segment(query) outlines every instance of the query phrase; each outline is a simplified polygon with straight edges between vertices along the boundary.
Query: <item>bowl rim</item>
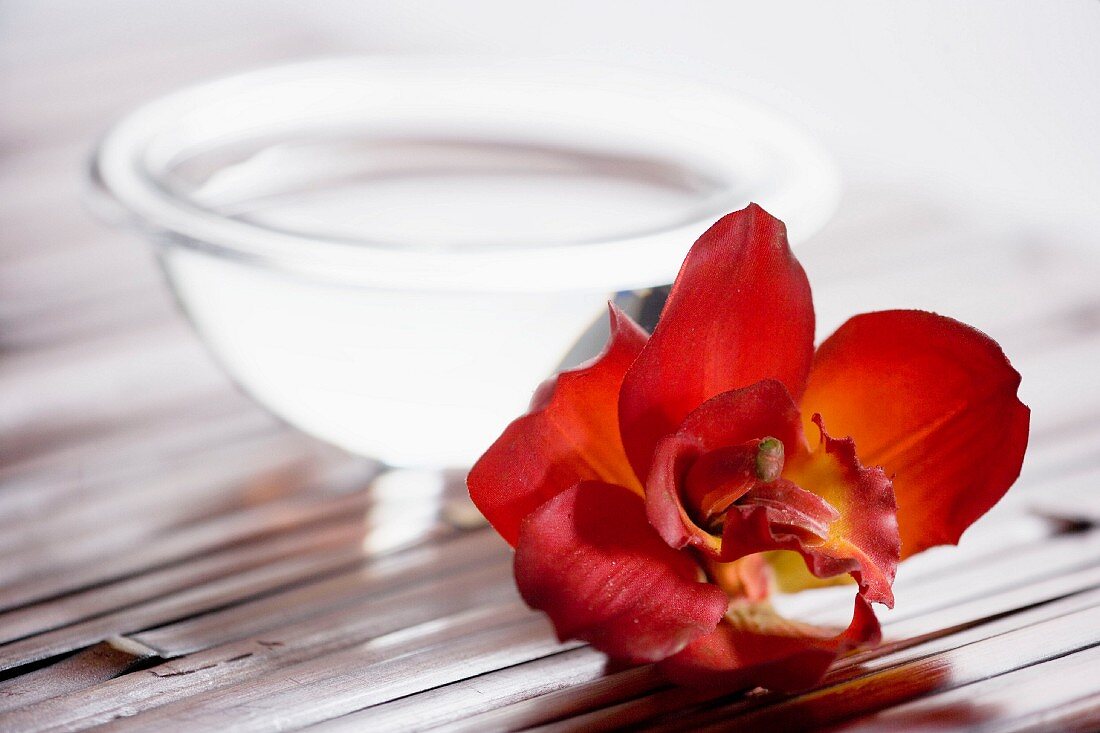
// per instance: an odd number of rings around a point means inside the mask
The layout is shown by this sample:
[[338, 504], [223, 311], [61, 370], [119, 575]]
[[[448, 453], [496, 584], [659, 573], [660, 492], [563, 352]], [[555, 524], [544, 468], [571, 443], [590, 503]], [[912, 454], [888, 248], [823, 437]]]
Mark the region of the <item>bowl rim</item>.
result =
[[721, 215], [750, 203], [746, 197], [709, 202], [691, 215], [654, 230], [592, 240], [510, 248], [442, 250], [404, 248], [280, 230], [222, 215], [181, 197], [159, 183], [145, 164], [150, 147], [180, 113], [259, 85], [274, 87], [295, 79], [362, 75], [368, 84], [372, 75], [470, 73], [483, 80], [525, 78], [619, 89], [624, 85], [644, 90], [658, 104], [671, 93], [678, 100], [716, 106], [737, 116], [742, 132], [750, 131], [743, 144], [764, 147], [773, 155], [772, 174], [780, 177], [778, 186], [760, 203], [791, 224], [795, 242], [808, 238], [830, 219], [839, 201], [840, 179], [837, 167], [826, 151], [786, 116], [750, 98], [670, 73], [548, 59], [509, 59], [462, 56], [351, 56], [322, 58], [265, 67], [192, 85], [151, 100], [128, 113], [106, 132], [93, 150], [88, 171], [93, 196], [114, 206], [113, 219], [141, 229], [163, 246], [178, 246], [274, 270], [342, 284], [392, 288], [525, 291], [599, 290], [614, 292], [671, 283], [690, 244]]

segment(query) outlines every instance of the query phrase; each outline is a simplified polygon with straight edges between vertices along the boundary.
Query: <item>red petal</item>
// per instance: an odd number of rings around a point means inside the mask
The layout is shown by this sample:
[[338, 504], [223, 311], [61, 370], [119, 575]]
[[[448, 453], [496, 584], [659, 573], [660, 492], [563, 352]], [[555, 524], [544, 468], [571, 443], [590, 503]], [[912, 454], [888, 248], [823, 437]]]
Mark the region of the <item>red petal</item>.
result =
[[881, 636], [879, 625], [869, 604], [861, 595], [857, 595], [852, 622], [844, 632], [835, 636], [823, 629], [785, 619], [777, 614], [767, 603], [743, 604], [734, 607], [713, 632], [697, 639], [678, 654], [663, 661], [659, 666], [668, 677], [677, 683], [733, 691], [761, 686], [775, 691], [798, 692], [815, 685], [838, 656], [858, 647], [877, 644]]
[[803, 270], [788, 248], [784, 224], [754, 204], [719, 220], [694, 244], [680, 271], [651, 340], [625, 378], [619, 409], [627, 455], [639, 476], [646, 477], [655, 446], [665, 435], [674, 432], [686, 415], [712, 396], [766, 379], [777, 379], [797, 398], [803, 391], [813, 354], [814, 315], [809, 285]]
[[646, 487], [647, 514], [651, 523], [670, 546], [680, 548], [689, 545], [702, 549], [711, 557], [719, 558], [720, 540], [696, 524], [684, 505], [681, 490], [691, 467], [707, 454], [768, 436], [781, 440], [787, 456], [806, 452], [799, 414], [786, 388], [777, 381], [765, 380], [744, 388], [723, 393], [707, 401], [685, 418], [679, 430], [662, 441], [658, 447]]
[[740, 445], [721, 448], [703, 455], [690, 466], [684, 476], [679, 494], [682, 503], [694, 512], [695, 518], [705, 523], [724, 514], [725, 510], [747, 492], [759, 481], [757, 467], [761, 440], [754, 440]]
[[620, 439], [617, 412], [618, 395], [623, 376], [646, 342], [646, 333], [614, 305], [610, 305], [611, 333], [603, 354], [587, 364], [561, 374], [545, 383], [535, 394], [531, 412], [513, 422], [474, 466], [466, 480], [472, 500], [504, 539], [515, 546], [521, 520], [547, 500], [583, 480], [598, 480], [625, 486], [641, 494], [642, 489], [625, 456]]
[[713, 630], [725, 612], [729, 599], [718, 587], [699, 580], [702, 571], [690, 555], [670, 549], [647, 523], [641, 498], [624, 488], [596, 482], [584, 482], [555, 496], [530, 515], [522, 525], [515, 557], [515, 578], [522, 597], [532, 607], [548, 613], [560, 639], [582, 639], [615, 658], [638, 663], [657, 661], [681, 650], [690, 641]]
[[839, 512], [818, 495], [800, 488], [790, 480], [780, 479], [772, 483], [758, 485], [745, 497], [739, 509], [766, 509], [773, 523], [790, 529], [808, 538], [823, 539], [828, 537], [829, 527], [839, 516]]
[[839, 515], [834, 509], [814, 494], [803, 490], [785, 479], [768, 488], [777, 498], [765, 504], [752, 503], [735, 506], [727, 512], [722, 541], [722, 558], [728, 562], [774, 550], [790, 550], [798, 552], [803, 556], [811, 573], [817, 577], [830, 577], [857, 570], [859, 565], [851, 558], [834, 556], [817, 550], [827, 535], [829, 523]]
[[996, 503], [1018, 476], [1027, 442], [1030, 412], [1015, 395], [1021, 378], [992, 339], [965, 324], [927, 312], [901, 310], [864, 314], [851, 319], [819, 347], [802, 405], [804, 416], [819, 412], [835, 434], [852, 436], [864, 465], [881, 465], [893, 478], [904, 558], [934, 545], [956, 543], [964, 530]]

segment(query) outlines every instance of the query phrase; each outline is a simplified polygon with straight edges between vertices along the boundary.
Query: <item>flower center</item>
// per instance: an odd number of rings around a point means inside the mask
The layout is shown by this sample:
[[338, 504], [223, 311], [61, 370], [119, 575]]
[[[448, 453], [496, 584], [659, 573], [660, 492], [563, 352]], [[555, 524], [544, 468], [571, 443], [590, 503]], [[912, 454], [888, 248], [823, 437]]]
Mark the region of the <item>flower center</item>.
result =
[[773, 437], [767, 437], [758, 442], [755, 468], [758, 480], [764, 482], [770, 482], [779, 478], [784, 467], [784, 447], [782, 442]]
[[688, 470], [683, 486], [683, 500], [693, 518], [699, 525], [713, 530], [721, 526], [727, 510], [755, 486], [762, 483], [770, 483], [780, 478], [784, 465], [784, 446], [780, 440], [770, 436], [709, 452], [700, 457]]

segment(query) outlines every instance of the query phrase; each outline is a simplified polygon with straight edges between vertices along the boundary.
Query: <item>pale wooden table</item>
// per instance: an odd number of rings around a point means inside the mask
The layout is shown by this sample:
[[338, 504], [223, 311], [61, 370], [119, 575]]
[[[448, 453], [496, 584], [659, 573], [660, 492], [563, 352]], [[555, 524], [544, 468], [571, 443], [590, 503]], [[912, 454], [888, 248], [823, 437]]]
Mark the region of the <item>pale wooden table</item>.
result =
[[[142, 242], [92, 221], [81, 205], [82, 162], [93, 137], [116, 115], [143, 97], [215, 71], [284, 57], [315, 46], [292, 30], [259, 24], [246, 37], [199, 43], [182, 32], [177, 48], [127, 47], [103, 57], [72, 27], [58, 38], [7, 38], [2, 79], [6, 113], [0, 120], [0, 671], [0, 731], [108, 729], [191, 730], [486, 730], [528, 728], [600, 730], [630, 725], [658, 730], [777, 730], [836, 724], [848, 729], [1099, 729], [1100, 719], [1100, 531], [1096, 531], [1100, 469], [1100, 268], [1087, 253], [1067, 247], [1056, 231], [971, 210], [967, 202], [914, 199], [914, 192], [856, 183], [838, 219], [802, 253], [816, 291], [822, 335], [854, 311], [894, 306], [932, 307], [976, 324], [1000, 340], [1024, 376], [1024, 399], [1035, 409], [1032, 446], [1020, 485], [954, 550], [934, 551], [901, 569], [896, 611], [883, 614], [888, 643], [842, 662], [815, 692], [791, 698], [762, 694], [716, 698], [668, 687], [648, 668], [607, 671], [603, 657], [584, 646], [556, 643], [545, 620], [522, 607], [511, 585], [509, 551], [493, 533], [434, 523], [414, 541], [394, 536], [367, 486], [376, 468], [296, 434], [236, 393], [177, 315]], [[851, 606], [821, 598], [804, 602], [804, 610], [825, 621]]]

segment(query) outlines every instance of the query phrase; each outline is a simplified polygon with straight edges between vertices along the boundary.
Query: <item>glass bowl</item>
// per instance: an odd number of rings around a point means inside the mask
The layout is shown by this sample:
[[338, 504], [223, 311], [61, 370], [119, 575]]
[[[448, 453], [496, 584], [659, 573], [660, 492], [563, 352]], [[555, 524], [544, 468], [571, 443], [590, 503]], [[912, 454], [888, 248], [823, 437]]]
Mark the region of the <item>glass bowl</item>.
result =
[[95, 188], [149, 236], [181, 305], [224, 369], [255, 399], [289, 422], [326, 441], [395, 466], [468, 466], [524, 407], [536, 386], [553, 371], [614, 295], [671, 282], [689, 246], [715, 219], [754, 200], [787, 222], [793, 242], [809, 237], [832, 214], [838, 195], [837, 175], [827, 156], [789, 121], [757, 103], [674, 78], [634, 71], [555, 63], [475, 61], [449, 58], [349, 58], [314, 61], [255, 71], [185, 89], [148, 103], [114, 125], [96, 150], [91, 171]]

